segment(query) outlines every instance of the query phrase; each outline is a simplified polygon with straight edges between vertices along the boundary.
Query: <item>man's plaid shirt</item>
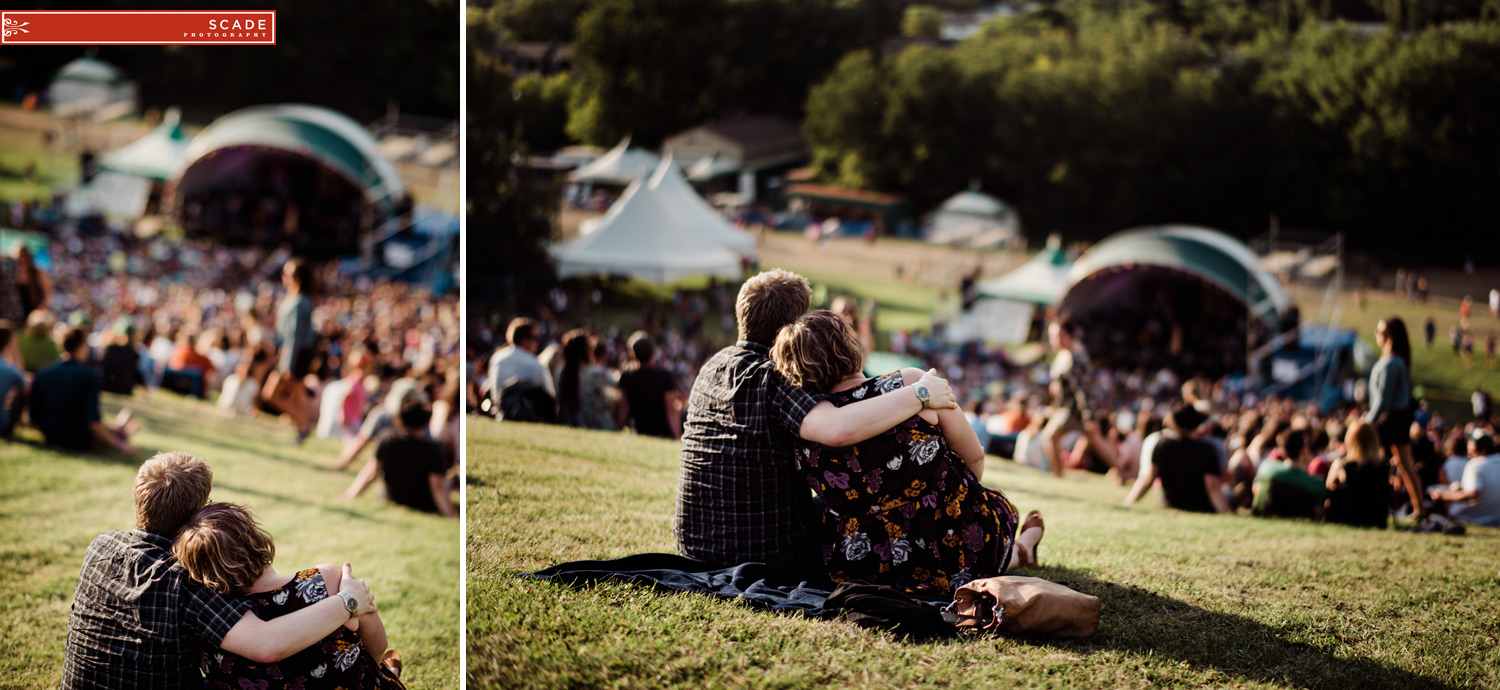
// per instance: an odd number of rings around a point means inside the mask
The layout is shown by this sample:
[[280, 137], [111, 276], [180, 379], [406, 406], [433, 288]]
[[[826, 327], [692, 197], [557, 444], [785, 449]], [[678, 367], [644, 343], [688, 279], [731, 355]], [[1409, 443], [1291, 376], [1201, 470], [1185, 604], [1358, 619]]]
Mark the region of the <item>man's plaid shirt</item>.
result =
[[796, 469], [793, 456], [794, 442], [805, 417], [822, 398], [787, 383], [773, 368], [766, 344], [742, 340], [720, 351], [703, 366], [693, 386], [683, 432], [680, 477], [674, 533], [680, 552], [692, 558], [722, 563], [765, 562], [788, 557], [818, 519], [809, 488]]
[[61, 687], [65, 690], [91, 688], [112, 690], [198, 688], [203, 684], [198, 670], [199, 654], [205, 644], [214, 648], [252, 606], [251, 602], [224, 597], [189, 579], [170, 553], [172, 540], [165, 536], [137, 529], [130, 532], [109, 531], [96, 538], [87, 549], [70, 615]]

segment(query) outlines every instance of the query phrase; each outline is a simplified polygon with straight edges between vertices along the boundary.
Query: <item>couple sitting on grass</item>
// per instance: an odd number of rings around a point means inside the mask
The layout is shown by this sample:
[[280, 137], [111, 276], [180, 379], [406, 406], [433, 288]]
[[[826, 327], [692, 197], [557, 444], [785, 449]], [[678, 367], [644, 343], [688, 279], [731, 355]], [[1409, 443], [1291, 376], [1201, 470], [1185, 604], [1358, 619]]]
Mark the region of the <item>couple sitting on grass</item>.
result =
[[833, 582], [860, 580], [918, 594], [944, 597], [971, 580], [1000, 576], [1015, 566], [1034, 565], [1043, 527], [1040, 513], [1032, 510], [1017, 537], [1017, 512], [1002, 493], [981, 486], [985, 453], [945, 379], [909, 368], [873, 378], [863, 376], [864, 351], [849, 321], [830, 311], [809, 312], [812, 291], [805, 277], [775, 269], [746, 281], [735, 304], [740, 339], [704, 364], [692, 389], [684, 431], [675, 533], [679, 550], [690, 558], [722, 564], [757, 562], [794, 569], [822, 569]]
[[134, 486], [136, 529], [129, 532], [109, 531], [96, 538], [87, 550], [70, 616], [61, 688], [67, 689], [210, 688], [217, 690], [289, 690], [399, 688], [400, 657], [386, 647], [385, 633], [367, 585], [353, 577], [348, 562], [341, 568], [326, 564], [282, 576], [271, 567], [275, 546], [247, 509], [232, 503], [208, 503], [213, 473], [202, 460], [180, 452], [158, 454], [140, 467]]

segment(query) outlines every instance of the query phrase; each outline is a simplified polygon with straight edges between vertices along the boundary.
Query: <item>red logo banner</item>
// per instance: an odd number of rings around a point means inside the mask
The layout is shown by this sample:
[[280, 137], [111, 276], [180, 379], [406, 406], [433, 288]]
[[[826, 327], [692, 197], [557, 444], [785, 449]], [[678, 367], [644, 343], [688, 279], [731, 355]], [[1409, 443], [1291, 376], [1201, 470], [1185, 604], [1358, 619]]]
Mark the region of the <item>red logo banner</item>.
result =
[[169, 11], [126, 10], [119, 11], [0, 11], [0, 44], [16, 45], [276, 45], [275, 10], [223, 11]]

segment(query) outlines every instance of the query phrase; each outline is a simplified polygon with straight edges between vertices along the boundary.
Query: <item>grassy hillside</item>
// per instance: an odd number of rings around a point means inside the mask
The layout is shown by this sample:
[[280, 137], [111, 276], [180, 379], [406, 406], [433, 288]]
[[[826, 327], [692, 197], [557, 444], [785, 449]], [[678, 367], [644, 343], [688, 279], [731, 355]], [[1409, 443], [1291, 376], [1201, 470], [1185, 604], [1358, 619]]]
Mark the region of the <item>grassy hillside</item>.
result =
[[1500, 686], [1500, 613], [1493, 604], [1500, 579], [1500, 530], [1472, 529], [1466, 537], [1446, 537], [1234, 516], [1187, 515], [1149, 506], [1119, 507], [1126, 490], [1090, 476], [1056, 479], [991, 458], [985, 484], [1004, 490], [1022, 511], [1039, 507], [1049, 518], [1039, 574], [1101, 597], [1104, 605], [1100, 632], [1087, 641], [973, 640], [912, 644], [847, 624], [779, 616], [698, 595], [663, 595], [629, 585], [602, 585], [579, 591], [516, 577], [557, 562], [674, 551], [671, 530], [679, 448], [669, 441], [471, 418], [468, 429], [468, 685], [473, 688], [624, 687], [869, 687], [1038, 687], [1431, 688]]
[[[160, 450], [183, 450], [206, 460], [216, 473], [212, 499], [250, 504], [276, 541], [276, 569], [284, 573], [326, 562], [353, 562], [355, 576], [365, 579], [376, 595], [392, 646], [403, 652], [410, 688], [457, 688], [459, 672], [459, 523], [387, 505], [376, 487], [351, 504], [335, 500], [354, 474], [326, 469], [338, 452], [334, 442], [311, 440], [302, 448], [293, 448], [291, 428], [263, 421], [227, 421], [205, 403], [157, 393], [150, 399], [128, 400], [144, 427], [136, 442], [143, 456], [66, 454], [38, 446], [38, 435], [25, 429], [17, 442], [0, 443], [0, 630], [4, 630], [5, 652], [0, 658], [0, 688], [57, 688], [60, 679], [67, 618], [85, 548], [101, 531], [132, 528], [131, 486], [140, 461]], [[123, 399], [107, 399], [105, 413], [113, 414]]]

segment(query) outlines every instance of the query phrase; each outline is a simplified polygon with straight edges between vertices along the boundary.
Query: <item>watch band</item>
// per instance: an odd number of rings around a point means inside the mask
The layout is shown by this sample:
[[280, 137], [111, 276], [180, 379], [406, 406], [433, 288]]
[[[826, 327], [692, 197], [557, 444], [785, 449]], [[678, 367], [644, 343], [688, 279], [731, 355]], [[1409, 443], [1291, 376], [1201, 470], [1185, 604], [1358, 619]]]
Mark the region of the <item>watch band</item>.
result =
[[919, 383], [914, 386], [914, 390], [918, 399], [921, 403], [924, 410], [930, 408], [930, 390], [924, 385]]

